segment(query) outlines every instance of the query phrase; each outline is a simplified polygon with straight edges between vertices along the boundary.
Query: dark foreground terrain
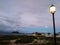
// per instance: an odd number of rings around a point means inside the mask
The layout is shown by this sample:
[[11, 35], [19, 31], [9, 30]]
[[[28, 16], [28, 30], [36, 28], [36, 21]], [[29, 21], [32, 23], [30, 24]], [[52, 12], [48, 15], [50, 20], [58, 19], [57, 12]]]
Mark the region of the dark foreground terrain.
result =
[[[33, 36], [21, 35], [23, 36], [17, 35], [0, 35], [0, 45], [54, 45], [54, 41], [53, 37], [49, 37], [41, 36]], [[60, 37], [56, 37], [56, 41], [57, 45], [60, 45]]]

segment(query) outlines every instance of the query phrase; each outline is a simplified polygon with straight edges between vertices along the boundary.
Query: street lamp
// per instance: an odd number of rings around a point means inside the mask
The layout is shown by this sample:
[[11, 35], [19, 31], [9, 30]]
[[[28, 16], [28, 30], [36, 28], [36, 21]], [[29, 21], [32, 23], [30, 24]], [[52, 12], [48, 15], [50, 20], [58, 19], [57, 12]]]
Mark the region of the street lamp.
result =
[[53, 20], [53, 24], [54, 36], [54, 45], [56, 45], [56, 35], [55, 24], [55, 20], [54, 15], [56, 11], [56, 7], [53, 5], [51, 5], [50, 8], [50, 12], [52, 15]]
[[53, 5], [51, 5], [50, 8], [50, 13], [53, 14], [56, 12], [56, 7]]

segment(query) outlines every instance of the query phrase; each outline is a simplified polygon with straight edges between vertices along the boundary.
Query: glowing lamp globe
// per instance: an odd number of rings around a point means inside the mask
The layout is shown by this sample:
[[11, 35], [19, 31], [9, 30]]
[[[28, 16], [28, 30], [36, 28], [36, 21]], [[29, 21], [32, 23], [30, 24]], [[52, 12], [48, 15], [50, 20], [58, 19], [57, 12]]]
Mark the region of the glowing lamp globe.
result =
[[56, 7], [53, 5], [51, 5], [50, 8], [50, 13], [53, 14], [56, 12]]

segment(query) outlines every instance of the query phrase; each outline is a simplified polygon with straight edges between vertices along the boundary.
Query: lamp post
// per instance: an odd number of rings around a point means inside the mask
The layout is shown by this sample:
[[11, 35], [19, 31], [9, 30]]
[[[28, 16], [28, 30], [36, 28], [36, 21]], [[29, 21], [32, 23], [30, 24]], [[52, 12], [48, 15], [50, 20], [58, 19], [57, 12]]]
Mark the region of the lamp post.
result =
[[54, 45], [56, 45], [56, 35], [55, 24], [55, 20], [54, 15], [56, 11], [56, 7], [53, 5], [51, 5], [50, 8], [50, 12], [52, 15], [53, 20], [53, 24], [54, 36]]

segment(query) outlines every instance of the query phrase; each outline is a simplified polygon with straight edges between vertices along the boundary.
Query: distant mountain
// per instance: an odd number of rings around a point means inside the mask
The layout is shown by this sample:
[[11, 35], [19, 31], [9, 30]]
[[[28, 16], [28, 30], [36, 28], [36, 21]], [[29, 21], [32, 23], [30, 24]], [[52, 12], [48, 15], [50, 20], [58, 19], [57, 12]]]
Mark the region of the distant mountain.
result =
[[18, 31], [14, 31], [11, 33], [18, 34], [20, 33]]
[[23, 33], [16, 31], [9, 32], [7, 31], [1, 31], [0, 29], [0, 35], [25, 35], [25, 33]]
[[10, 32], [2, 31], [0, 31], [0, 34], [10, 34]]

